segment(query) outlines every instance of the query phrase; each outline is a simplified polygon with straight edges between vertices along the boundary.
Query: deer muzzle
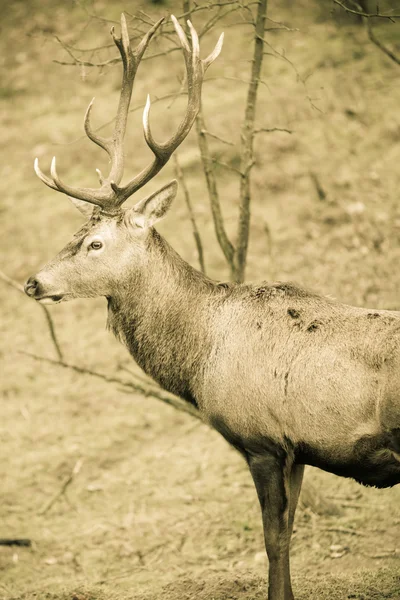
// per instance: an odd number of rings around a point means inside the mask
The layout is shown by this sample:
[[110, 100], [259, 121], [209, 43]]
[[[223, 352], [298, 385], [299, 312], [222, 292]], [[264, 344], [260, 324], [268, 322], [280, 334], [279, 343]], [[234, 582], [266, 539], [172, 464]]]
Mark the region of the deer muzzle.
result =
[[56, 303], [61, 301], [63, 297], [63, 294], [48, 294], [39, 281], [33, 276], [26, 281], [24, 288], [25, 293], [30, 297], [45, 304], [47, 303], [50, 304]]

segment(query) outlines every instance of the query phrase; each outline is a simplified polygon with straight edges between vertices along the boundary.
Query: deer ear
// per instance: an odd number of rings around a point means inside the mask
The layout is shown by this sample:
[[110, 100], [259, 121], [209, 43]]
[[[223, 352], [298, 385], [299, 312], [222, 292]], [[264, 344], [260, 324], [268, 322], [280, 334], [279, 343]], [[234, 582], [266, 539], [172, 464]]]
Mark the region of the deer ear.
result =
[[93, 205], [87, 202], [74, 198], [70, 196], [67, 196], [68, 198], [74, 205], [85, 217], [89, 218], [92, 216], [93, 210]]
[[154, 193], [138, 202], [135, 206], [125, 212], [125, 218], [127, 223], [137, 227], [144, 228], [150, 227], [165, 216], [171, 205], [173, 200], [176, 195], [178, 187], [177, 181], [175, 179]]

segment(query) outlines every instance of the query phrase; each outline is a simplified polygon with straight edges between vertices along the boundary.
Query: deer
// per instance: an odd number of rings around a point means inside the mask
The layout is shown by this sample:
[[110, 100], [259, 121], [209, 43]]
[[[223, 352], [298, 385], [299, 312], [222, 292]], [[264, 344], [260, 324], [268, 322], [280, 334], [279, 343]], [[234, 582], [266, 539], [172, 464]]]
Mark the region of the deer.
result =
[[181, 258], [153, 226], [168, 213], [178, 189], [175, 179], [127, 209], [122, 204], [159, 172], [188, 134], [199, 110], [204, 73], [222, 51], [223, 33], [209, 56], [201, 60], [197, 32], [188, 21], [191, 41], [175, 18], [171, 17], [184, 56], [188, 90], [187, 108], [181, 123], [170, 139], [161, 144], [154, 139], [149, 122], [150, 101], [148, 96], [143, 115], [144, 137], [154, 156], [148, 166], [126, 184], [121, 185], [124, 168], [123, 142], [135, 75], [144, 52], [163, 19], [153, 26], [135, 49], [131, 49], [125, 15], [121, 16], [121, 38], [111, 33], [122, 58], [123, 74], [114, 132], [109, 138], [100, 137], [91, 126], [91, 101], [83, 123], [86, 135], [109, 155], [111, 166], [107, 178], [98, 171], [100, 188], [73, 188], [60, 179], [53, 158], [50, 177], [44, 174], [35, 160], [35, 172], [46, 185], [70, 198], [86, 218], [85, 224], [59, 254], [25, 283], [25, 294], [41, 303], [53, 305], [70, 299], [103, 296], [108, 300], [108, 327], [125, 346], [139, 366], [165, 389], [196, 407], [204, 421], [218, 431], [245, 459], [253, 479], [260, 504], [268, 563], [268, 600], [294, 600], [290, 574], [289, 548], [305, 464], [369, 485], [382, 489], [400, 483], [400, 312], [353, 307], [287, 282], [221, 283], [204, 275]]

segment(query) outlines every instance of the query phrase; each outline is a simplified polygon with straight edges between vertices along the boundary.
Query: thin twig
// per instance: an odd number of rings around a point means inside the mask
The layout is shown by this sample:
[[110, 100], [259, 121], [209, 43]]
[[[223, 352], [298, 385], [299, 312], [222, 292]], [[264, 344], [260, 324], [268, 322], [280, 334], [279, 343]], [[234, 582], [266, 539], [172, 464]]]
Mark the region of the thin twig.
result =
[[42, 509], [38, 511], [38, 515], [44, 515], [55, 503], [59, 498], [65, 494], [67, 489], [81, 469], [83, 462], [80, 458], [75, 464], [70, 474], [64, 479], [60, 488], [46, 503], [42, 508]]
[[327, 194], [321, 184], [318, 176], [314, 171], [310, 171], [310, 177], [314, 185], [320, 201], [325, 201], [327, 197]]
[[16, 281], [8, 277], [4, 272], [0, 270], [0, 279], [1, 279], [8, 285], [12, 287], [22, 293], [24, 293], [24, 289], [23, 286]]
[[[116, 57], [100, 62], [96, 62], [79, 59], [78, 57], [72, 55], [71, 52], [68, 52], [73, 59], [73, 62], [61, 61], [62, 60], [53, 59], [53, 62], [59, 64], [63, 66], [72, 66], [76, 65], [90, 67], [96, 67], [101, 68], [109, 66], [121, 62], [121, 57]], [[143, 57], [141, 63], [161, 56], [166, 56], [181, 49], [177, 45], [176, 47], [170, 48], [164, 51], [157, 52]]]
[[368, 537], [368, 534], [349, 528], [341, 527], [337, 526], [339, 527], [322, 527], [321, 529], [324, 531], [330, 532], [347, 534], [357, 536], [364, 537]]
[[[57, 355], [59, 360], [63, 360], [63, 356], [60, 345], [58, 341], [54, 325], [54, 323], [49, 311], [45, 305], [39, 303], [39, 305], [44, 312], [50, 335]], [[25, 294], [23, 286], [14, 280], [7, 276], [4, 272], [0, 270], [0, 279], [4, 281], [8, 285], [19, 291], [21, 293]]]
[[[217, 80], [221, 80], [236, 81], [249, 85], [251, 84], [253, 80], [252, 79], [248, 80], [239, 77], [229, 76], [223, 76], [220, 75], [216, 76], [205, 77], [203, 82], [207, 82]], [[270, 91], [270, 89], [268, 83], [262, 79], [258, 79], [257, 83], [258, 83], [264, 86]]]
[[375, 508], [381, 506], [376, 504], [372, 505], [371, 503], [353, 502], [341, 501], [339, 503], [341, 507], [348, 508], [357, 509], [357, 510], [361, 508], [368, 508], [370, 509], [375, 506]]
[[389, 20], [395, 23], [394, 19], [400, 18], [400, 14], [397, 15], [395, 14], [390, 15], [386, 14], [382, 14], [378, 12], [374, 13], [367, 13], [361, 10], [355, 10], [348, 7], [339, 0], [333, 0], [334, 3], [338, 5], [348, 13], [367, 18], [380, 18]]
[[201, 239], [199, 231], [197, 225], [192, 205], [188, 188], [184, 177], [183, 172], [180, 166], [177, 154], [174, 154], [173, 157], [175, 165], [175, 170], [177, 178], [183, 190], [186, 204], [188, 209], [190, 219], [192, 226], [192, 230], [197, 250], [198, 258], [201, 271], [205, 273], [204, 253]]
[[390, 19], [394, 23], [395, 23], [394, 19], [396, 18], [396, 15], [392, 15], [388, 16], [379, 14], [368, 14], [363, 11], [363, 7], [355, 0], [352, 0], [352, 4], [356, 7], [356, 12], [343, 5], [339, 2], [335, 2], [338, 4], [348, 12], [357, 14], [362, 17], [362, 20], [366, 28], [368, 37], [371, 42], [375, 45], [394, 62], [400, 66], [400, 58], [377, 38], [373, 30], [372, 23], [372, 18], [378, 16]]
[[367, 28], [368, 36], [371, 42], [375, 45], [394, 62], [398, 65], [400, 65], [400, 57], [398, 56], [378, 39], [373, 31], [371, 19], [367, 19]]
[[392, 549], [394, 550], [385, 551], [377, 554], [361, 553], [364, 556], [373, 559], [391, 558], [389, 557], [397, 558], [400, 554], [400, 550], [398, 549]]
[[[283, 22], [279, 21], [277, 21], [267, 16], [266, 19], [269, 22], [279, 26], [279, 27], [284, 29], [288, 31], [300, 31], [297, 29], [294, 30], [286, 26]], [[266, 28], [265, 30], [267, 30]]]
[[212, 163], [222, 167], [238, 174], [239, 176], [243, 177], [243, 172], [229, 164], [225, 162], [215, 158], [211, 158], [211, 161]]
[[279, 132], [285, 132], [292, 135], [293, 131], [286, 128], [274, 127], [272, 128], [259, 128], [254, 130], [254, 134], [264, 133]]
[[263, 227], [266, 236], [267, 244], [267, 249], [268, 255], [271, 259], [272, 255], [273, 247], [273, 242], [271, 230], [267, 222], [264, 223], [264, 229]]
[[121, 370], [127, 373], [131, 376], [135, 378], [145, 384], [153, 387], [159, 390], [161, 389], [159, 385], [155, 382], [150, 379], [147, 375], [139, 373], [137, 373], [130, 369], [128, 367], [121, 363], [120, 362], [117, 366], [119, 370]]
[[217, 135], [206, 130], [202, 130], [201, 132], [203, 135], [207, 135], [223, 143], [231, 146], [235, 146], [236, 145], [232, 142], [228, 140], [226, 140], [222, 138]]

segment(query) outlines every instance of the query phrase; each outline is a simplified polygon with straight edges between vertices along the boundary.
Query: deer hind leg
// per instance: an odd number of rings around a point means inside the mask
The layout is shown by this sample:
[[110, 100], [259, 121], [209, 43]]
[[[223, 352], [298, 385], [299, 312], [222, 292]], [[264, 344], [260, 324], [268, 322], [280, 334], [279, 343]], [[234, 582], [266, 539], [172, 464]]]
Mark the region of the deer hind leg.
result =
[[290, 485], [289, 508], [289, 520], [288, 518], [289, 536], [291, 537], [293, 531], [294, 519], [302, 484], [304, 472], [304, 465], [300, 464], [293, 464], [290, 475]]
[[[254, 481], [261, 506], [266, 550], [269, 561], [269, 575], [268, 600], [294, 600], [291, 586], [289, 560], [289, 545], [295, 510], [301, 483], [300, 470], [296, 468], [291, 486], [292, 462], [287, 458], [279, 458], [273, 454], [249, 456], [249, 466]], [[293, 485], [293, 503], [290, 502], [291, 490]]]

